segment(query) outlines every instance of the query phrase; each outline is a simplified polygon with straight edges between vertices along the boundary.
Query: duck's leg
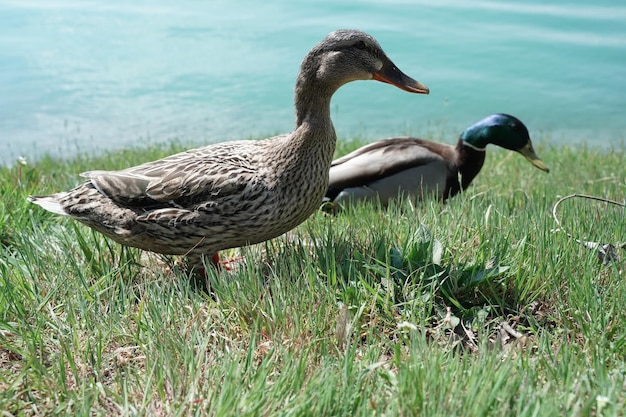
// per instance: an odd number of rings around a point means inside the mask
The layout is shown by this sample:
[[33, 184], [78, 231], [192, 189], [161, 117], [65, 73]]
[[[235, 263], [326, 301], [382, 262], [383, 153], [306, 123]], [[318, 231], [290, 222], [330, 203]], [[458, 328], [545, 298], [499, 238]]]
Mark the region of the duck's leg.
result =
[[213, 254], [211, 258], [211, 262], [215, 268], [219, 271], [223, 269], [229, 271], [231, 270], [231, 268], [228, 264], [234, 261], [232, 260], [221, 261], [219, 256], [219, 252], [217, 252]]
[[[209, 257], [202, 254], [186, 254], [186, 263], [188, 271], [192, 271], [196, 274], [206, 277], [206, 273], [205, 262], [207, 266], [209, 265], [209, 262], [206, 261]], [[210, 263], [214, 267], [218, 270], [222, 270], [222, 264], [220, 261], [219, 253], [217, 252], [212, 255], [210, 259]]]
[[215, 266], [218, 271], [222, 269], [229, 271], [232, 270], [231, 263], [238, 262], [244, 259], [243, 257], [238, 257], [231, 259], [225, 260], [221, 260], [217, 251], [216, 253], [212, 255], [211, 259], [211, 263]]
[[[201, 255], [199, 256], [188, 256], [188, 267], [197, 286], [197, 288], [213, 297], [210, 286], [207, 272], [207, 268], [210, 268], [208, 260], [208, 255], [205, 257]], [[217, 252], [210, 257], [210, 263], [218, 272], [222, 270], [230, 271], [231, 269], [228, 263], [238, 260], [238, 259], [223, 261], [220, 260], [219, 253]], [[205, 258], [206, 262], [202, 259]]]
[[222, 261], [219, 256], [219, 252], [217, 252], [210, 256], [210, 263], [208, 259], [208, 253], [206, 256], [195, 254], [191, 254], [187, 255], [187, 267], [188, 273], [191, 273], [196, 279], [206, 283], [208, 279], [207, 269], [212, 265], [218, 272], [224, 270], [229, 271], [232, 269], [229, 264], [244, 258], [238, 258], [230, 260]]
[[217, 252], [213, 254], [211, 258], [211, 262], [219, 271], [220, 267], [220, 261], [219, 252]]

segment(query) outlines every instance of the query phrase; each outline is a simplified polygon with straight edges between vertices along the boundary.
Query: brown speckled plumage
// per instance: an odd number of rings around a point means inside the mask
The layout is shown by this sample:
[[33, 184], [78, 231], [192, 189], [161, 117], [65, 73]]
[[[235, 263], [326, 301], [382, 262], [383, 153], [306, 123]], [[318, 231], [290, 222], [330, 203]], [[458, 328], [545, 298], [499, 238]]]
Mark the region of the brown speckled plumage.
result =
[[328, 185], [328, 172], [335, 147], [336, 137], [330, 116], [331, 95], [342, 85], [350, 81], [372, 79], [387, 82], [414, 93], [428, 93], [428, 89], [398, 70], [371, 36], [357, 30], [342, 30], [331, 33], [305, 57], [297, 80], [295, 92], [296, 128], [292, 133], [257, 141], [241, 141], [220, 143], [191, 150], [120, 171], [93, 171], [82, 174], [88, 181], [69, 191], [46, 196], [32, 196], [29, 200], [52, 212], [70, 216], [122, 244], [164, 254], [188, 256], [193, 264], [200, 262], [203, 255], [211, 255], [220, 250], [257, 243], [276, 237], [295, 227], [317, 210]]

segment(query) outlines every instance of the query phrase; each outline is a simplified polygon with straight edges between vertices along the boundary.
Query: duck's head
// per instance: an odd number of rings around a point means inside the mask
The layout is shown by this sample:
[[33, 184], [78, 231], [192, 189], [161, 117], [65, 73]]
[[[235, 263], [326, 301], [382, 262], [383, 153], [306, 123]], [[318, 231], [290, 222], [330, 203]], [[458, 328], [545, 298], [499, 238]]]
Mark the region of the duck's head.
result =
[[349, 81], [372, 79], [391, 84], [406, 91], [423, 94], [429, 94], [429, 88], [400, 71], [386, 55], [376, 40], [368, 34], [358, 30], [338, 30], [331, 33], [308, 53], [302, 64], [300, 72], [308, 78], [314, 78], [321, 84], [333, 91]]
[[506, 114], [493, 114], [477, 122], [465, 130], [461, 136], [462, 140], [471, 147], [482, 150], [489, 144], [497, 145], [507, 149], [515, 151], [521, 154], [531, 163], [538, 168], [549, 173], [549, 169], [543, 161], [538, 157], [533, 148], [527, 127], [520, 120], [513, 116]]

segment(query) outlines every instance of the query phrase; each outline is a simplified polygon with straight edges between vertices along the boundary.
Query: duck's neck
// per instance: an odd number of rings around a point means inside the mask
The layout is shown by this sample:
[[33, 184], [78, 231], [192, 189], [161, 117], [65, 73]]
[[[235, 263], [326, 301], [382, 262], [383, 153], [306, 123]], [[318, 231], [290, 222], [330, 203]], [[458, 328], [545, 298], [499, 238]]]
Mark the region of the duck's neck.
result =
[[271, 164], [270, 178], [279, 180], [274, 184], [281, 188], [276, 190], [276, 194], [280, 195], [289, 202], [290, 208], [294, 214], [288, 226], [294, 227], [314, 212], [318, 210], [328, 186], [329, 171], [336, 144], [336, 135], [330, 117], [330, 101], [332, 93], [326, 92], [318, 86], [299, 76], [295, 91], [296, 127], [291, 134], [282, 136], [282, 145], [272, 149], [272, 157], [276, 163]]
[[323, 125], [325, 128], [332, 127], [332, 123], [330, 115], [330, 104], [331, 98], [335, 90], [331, 89], [303, 75], [300, 75], [296, 84], [295, 95], [296, 129], [301, 125], [305, 123], [319, 125]]
[[333, 94], [337, 88], [330, 87], [314, 76], [315, 72], [307, 71], [302, 71], [298, 78], [295, 89], [295, 100], [296, 126], [294, 134], [291, 140], [290, 147], [300, 153], [302, 157], [318, 160], [322, 171], [328, 171], [336, 145], [336, 136], [330, 113], [330, 102]]
[[461, 137], [456, 145], [457, 161], [458, 170], [461, 177], [461, 186], [462, 190], [465, 190], [480, 171], [484, 163], [486, 154], [486, 148], [478, 146], [465, 140]]

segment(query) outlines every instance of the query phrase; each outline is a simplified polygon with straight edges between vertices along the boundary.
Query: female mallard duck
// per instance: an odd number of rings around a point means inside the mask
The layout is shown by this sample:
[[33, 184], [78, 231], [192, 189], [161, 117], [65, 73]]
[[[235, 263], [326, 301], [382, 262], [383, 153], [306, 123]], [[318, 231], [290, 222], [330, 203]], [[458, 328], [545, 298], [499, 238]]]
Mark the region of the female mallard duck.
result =
[[472, 125], [461, 134], [456, 146], [441, 144], [414, 138], [391, 138], [370, 144], [356, 150], [332, 162], [330, 172], [329, 187], [324, 201], [342, 204], [366, 200], [378, 200], [385, 207], [389, 200], [401, 195], [421, 198], [426, 194], [434, 194], [443, 201], [466, 189], [482, 168], [485, 158], [486, 145], [493, 144], [520, 153], [539, 169], [549, 173], [548, 167], [539, 159], [534, 150], [526, 126], [515, 117], [505, 114], [493, 114]]
[[330, 116], [331, 95], [340, 87], [351, 81], [372, 79], [389, 83], [409, 92], [428, 94], [428, 88], [401, 72], [386, 55], [373, 37], [358, 30], [339, 30], [331, 33], [308, 53], [302, 63], [295, 87], [296, 128], [292, 133], [257, 141], [239, 141], [214, 144], [180, 153], [155, 161], [118, 171], [92, 171], [80, 174], [90, 180], [69, 191], [45, 196], [31, 196], [28, 200], [54, 213], [70, 216], [122, 244], [168, 255], [186, 255], [191, 266], [201, 264], [203, 255], [215, 255], [220, 250], [258, 243], [278, 236], [300, 224], [319, 207], [328, 185], [328, 173], [337, 140]]

